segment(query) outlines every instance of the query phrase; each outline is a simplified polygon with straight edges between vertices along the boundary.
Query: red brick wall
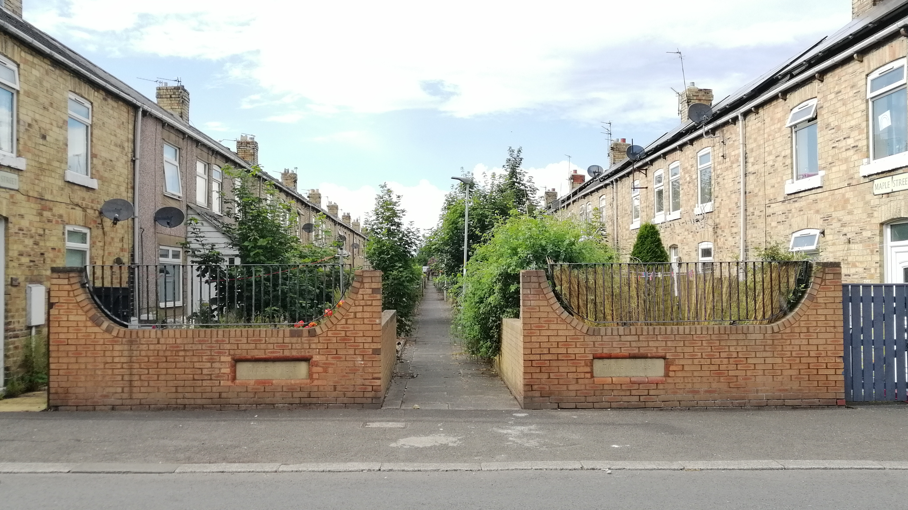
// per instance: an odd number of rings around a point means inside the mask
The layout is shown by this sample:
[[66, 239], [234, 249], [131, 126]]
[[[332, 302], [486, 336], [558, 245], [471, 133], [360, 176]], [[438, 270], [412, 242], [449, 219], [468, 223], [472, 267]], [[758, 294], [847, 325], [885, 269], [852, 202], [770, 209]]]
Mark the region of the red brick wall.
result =
[[[731, 407], [760, 406], [844, 406], [843, 337], [841, 294], [841, 269], [838, 263], [816, 264], [811, 286], [801, 306], [781, 322], [765, 326], [608, 327], [598, 328], [588, 326], [563, 310], [557, 301], [543, 271], [524, 271], [521, 275], [521, 311], [524, 371], [521, 405], [528, 409], [555, 408]], [[665, 377], [629, 378], [593, 378], [593, 358], [652, 357], [665, 359]]]
[[[49, 345], [49, 407], [61, 410], [235, 409], [278, 407], [379, 408], [387, 386], [382, 373], [382, 340], [381, 271], [358, 271], [351, 290], [332, 316], [313, 329], [124, 329], [107, 321], [82, 286], [80, 273], [55, 269], [51, 279]], [[306, 380], [235, 381], [235, 361], [239, 360], [310, 360], [310, 377]]]

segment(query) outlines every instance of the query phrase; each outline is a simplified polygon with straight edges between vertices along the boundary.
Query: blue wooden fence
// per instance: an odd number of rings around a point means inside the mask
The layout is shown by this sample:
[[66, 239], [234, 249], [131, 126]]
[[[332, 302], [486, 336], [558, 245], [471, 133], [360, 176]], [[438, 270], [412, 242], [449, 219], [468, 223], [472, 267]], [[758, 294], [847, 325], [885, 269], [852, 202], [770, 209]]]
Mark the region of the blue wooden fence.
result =
[[908, 309], [908, 284], [852, 284], [843, 286], [844, 343], [844, 368], [846, 401], [908, 401], [906, 394], [908, 375]]

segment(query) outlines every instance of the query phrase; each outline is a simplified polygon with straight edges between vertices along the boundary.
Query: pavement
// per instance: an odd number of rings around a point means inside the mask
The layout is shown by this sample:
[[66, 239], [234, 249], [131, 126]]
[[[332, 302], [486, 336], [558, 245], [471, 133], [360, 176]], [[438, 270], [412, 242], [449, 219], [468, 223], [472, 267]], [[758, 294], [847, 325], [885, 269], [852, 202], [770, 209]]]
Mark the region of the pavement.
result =
[[421, 310], [417, 332], [406, 348], [383, 410], [289, 410], [126, 412], [0, 412], [0, 473], [212, 473], [409, 471], [670, 470], [908, 470], [908, 449], [901, 446], [908, 434], [908, 405], [876, 405], [815, 409], [591, 410], [521, 410], [489, 366], [463, 355], [460, 347], [450, 337], [447, 305], [429, 288]]
[[47, 407], [47, 396], [46, 391], [29, 392], [13, 398], [6, 398], [0, 399], [0, 413], [5, 412], [33, 412], [44, 411]]

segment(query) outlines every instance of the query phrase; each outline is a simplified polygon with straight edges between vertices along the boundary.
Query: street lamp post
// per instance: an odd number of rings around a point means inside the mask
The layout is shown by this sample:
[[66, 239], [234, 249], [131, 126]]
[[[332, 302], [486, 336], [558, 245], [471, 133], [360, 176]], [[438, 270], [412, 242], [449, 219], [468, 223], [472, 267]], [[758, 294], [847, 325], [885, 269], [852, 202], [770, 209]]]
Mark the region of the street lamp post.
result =
[[466, 194], [465, 199], [465, 216], [464, 239], [463, 264], [463, 276], [462, 297], [465, 296], [466, 282], [465, 283], [466, 273], [466, 268], [468, 252], [468, 218], [469, 196], [469, 186], [474, 183], [473, 177], [451, 177], [451, 179], [461, 181], [465, 186], [465, 190]]

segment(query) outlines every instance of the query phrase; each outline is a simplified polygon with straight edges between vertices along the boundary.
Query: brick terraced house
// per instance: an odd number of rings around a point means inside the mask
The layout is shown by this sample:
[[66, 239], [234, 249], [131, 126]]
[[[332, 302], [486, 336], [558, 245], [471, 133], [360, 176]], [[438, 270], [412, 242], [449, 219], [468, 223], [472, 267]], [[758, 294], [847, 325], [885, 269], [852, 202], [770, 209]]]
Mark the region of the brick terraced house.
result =
[[[89, 265], [187, 263], [179, 244], [187, 240], [186, 223], [170, 229], [154, 222], [154, 213], [163, 207], [174, 207], [208, 227], [214, 242], [219, 239], [216, 226], [223, 220], [224, 203], [234, 188], [221, 169], [225, 165], [248, 168], [258, 163], [258, 143], [251, 135], [239, 137], [235, 153], [189, 124], [189, 93], [182, 85], [158, 87], [156, 103], [22, 19], [22, 0], [0, 0], [0, 281], [4, 287], [0, 297], [0, 345], [0, 393], [7, 379], [18, 371], [25, 343], [44, 334], [47, 314], [46, 299], [51, 267]], [[344, 235], [348, 261], [362, 267], [365, 241], [358, 221], [351, 221], [349, 213], [341, 215], [335, 203], [323, 208], [317, 189], [304, 196], [296, 190], [296, 172], [285, 172], [282, 180], [260, 174], [277, 188], [280, 198], [294, 207], [302, 224], [321, 218], [333, 237]], [[117, 222], [104, 218], [99, 209], [110, 199], [123, 199], [133, 203], [137, 218]], [[316, 241], [310, 233], [299, 230], [304, 242]]]
[[[585, 183], [583, 175], [572, 175], [572, 190], [563, 197], [545, 194], [550, 212], [600, 220], [610, 240], [624, 255], [631, 251], [641, 221], [657, 224], [672, 258], [687, 262], [755, 259], [757, 250], [778, 243], [788, 250], [805, 252], [820, 260], [841, 261], [844, 283], [908, 283], [908, 37], [908, 2], [901, 0], [853, 0], [853, 22], [714, 105], [711, 91], [692, 84], [679, 96], [682, 125], [648, 145], [636, 162], [625, 159], [626, 141], [619, 139], [612, 147], [611, 167]], [[696, 104], [710, 105], [706, 122], [690, 122], [687, 109]]]

